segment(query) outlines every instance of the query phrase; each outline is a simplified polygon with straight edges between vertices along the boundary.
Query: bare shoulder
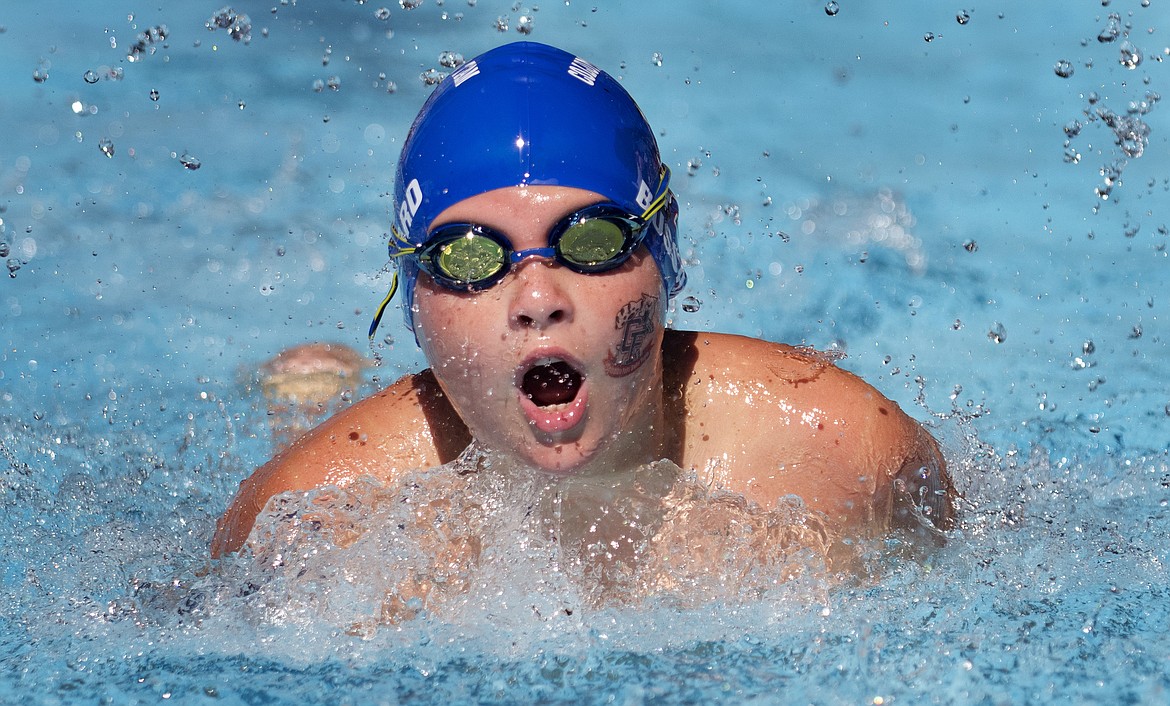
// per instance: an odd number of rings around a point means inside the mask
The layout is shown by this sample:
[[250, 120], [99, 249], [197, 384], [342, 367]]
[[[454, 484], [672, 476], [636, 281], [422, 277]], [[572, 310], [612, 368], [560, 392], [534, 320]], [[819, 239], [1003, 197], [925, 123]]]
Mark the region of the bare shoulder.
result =
[[724, 404], [757, 406], [762, 403], [808, 403], [832, 415], [867, 420], [875, 428], [885, 426], [899, 427], [910, 421], [896, 405], [859, 377], [838, 367], [833, 356], [811, 349], [730, 334], [673, 332], [668, 340], [667, 368], [675, 384], [675, 394], [682, 394], [698, 408]]
[[[836, 366], [832, 357], [813, 350], [727, 334], [671, 332], [664, 345], [668, 408], [681, 431], [680, 455], [684, 463], [714, 483], [745, 494], [766, 506], [787, 493], [799, 495], [810, 505], [847, 525], [886, 526], [893, 521], [893, 504], [901, 477], [919, 475], [924, 464], [931, 466], [928, 475], [949, 494], [950, 485], [936, 444], [927, 432], [894, 403], [859, 377]], [[936, 510], [950, 519], [949, 500]]]
[[280, 452], [241, 483], [239, 491], [218, 526], [212, 549], [216, 556], [238, 549], [250, 531], [256, 516], [272, 496], [286, 491], [305, 490], [331, 485], [342, 486], [356, 478], [368, 476], [389, 480], [408, 470], [438, 465], [451, 460], [469, 443], [469, 434], [429, 371], [403, 377], [403, 378], [335, 415]]

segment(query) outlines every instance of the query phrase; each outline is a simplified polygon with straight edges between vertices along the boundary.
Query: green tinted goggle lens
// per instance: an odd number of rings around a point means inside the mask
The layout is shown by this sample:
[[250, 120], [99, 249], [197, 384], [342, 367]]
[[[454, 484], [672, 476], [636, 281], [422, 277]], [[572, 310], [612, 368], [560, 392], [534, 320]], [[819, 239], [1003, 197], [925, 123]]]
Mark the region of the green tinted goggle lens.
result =
[[622, 253], [626, 244], [627, 232], [612, 221], [595, 218], [582, 221], [566, 229], [558, 241], [557, 249], [561, 257], [575, 264], [590, 267], [608, 261]]
[[447, 244], [440, 249], [435, 263], [442, 273], [456, 281], [469, 284], [488, 279], [506, 267], [507, 254], [503, 246], [491, 238], [470, 233]]

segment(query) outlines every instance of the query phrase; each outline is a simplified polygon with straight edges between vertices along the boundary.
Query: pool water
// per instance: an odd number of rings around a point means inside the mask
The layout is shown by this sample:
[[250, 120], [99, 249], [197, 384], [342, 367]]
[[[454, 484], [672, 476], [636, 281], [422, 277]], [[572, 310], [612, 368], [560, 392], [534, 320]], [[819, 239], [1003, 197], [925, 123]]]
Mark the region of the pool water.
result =
[[[427, 0], [382, 5], [348, 0], [149, 6], [115, 0], [86, 3], [14, 0], [0, 14], [0, 221], [1, 250], [0, 453], [3, 492], [0, 702], [42, 703], [692, 703], [1166, 703], [1169, 687], [1170, 389], [1160, 368], [1169, 351], [1170, 110], [1160, 102], [1170, 83], [1170, 8], [1164, 0], [976, 4], [891, 3], [551, 3]], [[207, 543], [238, 482], [271, 454], [267, 413], [255, 380], [259, 364], [286, 346], [321, 339], [362, 347], [369, 319], [387, 284], [384, 244], [395, 155], [445, 51], [465, 56], [524, 37], [566, 47], [622, 79], [656, 128], [680, 198], [690, 281], [671, 313], [674, 326], [741, 333], [825, 348], [937, 432], [962, 490], [961, 521], [941, 549], [920, 552], [892, 541], [866, 546], [866, 571], [853, 580], [828, 576], [813, 556], [786, 557], [792, 580], [736, 591], [721, 585], [613, 604], [581, 597], [581, 586], [541, 572], [556, 558], [540, 542], [498, 548], [502, 559], [442, 615], [370, 622], [370, 588], [379, 586], [378, 532], [333, 555], [328, 536], [286, 537], [297, 559], [209, 561]], [[378, 361], [357, 395], [424, 365], [411, 337], [391, 312], [369, 354]], [[502, 513], [499, 526], [526, 538], [524, 518]]]

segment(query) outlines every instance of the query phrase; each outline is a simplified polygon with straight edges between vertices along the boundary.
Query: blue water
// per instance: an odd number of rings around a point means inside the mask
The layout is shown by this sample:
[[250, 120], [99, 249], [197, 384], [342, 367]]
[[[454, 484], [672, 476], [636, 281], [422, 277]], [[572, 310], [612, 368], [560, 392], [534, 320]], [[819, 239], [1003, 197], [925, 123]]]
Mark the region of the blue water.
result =
[[[539, 702], [950, 703], [1166, 703], [1169, 684], [1170, 387], [1158, 368], [1169, 352], [1170, 108], [1156, 99], [1170, 91], [1170, 8], [1164, 0], [1085, 3], [840, 3], [834, 16], [823, 3], [545, 3], [425, 1], [416, 9], [337, 0], [235, 4], [251, 21], [250, 43], [204, 26], [222, 5], [12, 0], [0, 14], [0, 235], [12, 277], [0, 276], [0, 465], [3, 475], [0, 701], [7, 703], [496, 703]], [[420, 78], [448, 50], [467, 56], [517, 38], [522, 15], [532, 18], [530, 39], [562, 45], [623, 79], [657, 129], [681, 199], [690, 284], [672, 315], [676, 326], [744, 333], [847, 352], [844, 363], [937, 430], [964, 494], [962, 521], [945, 548], [919, 559], [882, 556], [864, 581], [797, 580], [761, 598], [584, 610], [558, 620], [517, 603], [557, 600], [515, 580], [519, 597], [479, 595], [454, 620], [420, 619], [355, 637], [315, 604], [314, 588], [278, 580], [261, 587], [245, 562], [210, 566], [205, 546], [237, 483], [270, 454], [265, 411], [254, 386], [256, 365], [287, 345], [323, 338], [363, 347], [365, 326], [388, 281], [381, 269], [393, 162], [407, 126], [429, 89]], [[366, 391], [423, 364], [410, 336], [391, 319]], [[139, 34], [162, 24], [168, 36], [128, 62]], [[1123, 65], [1125, 41], [1142, 53], [1136, 68]], [[1121, 181], [1109, 190], [1101, 171], [1121, 167]]]

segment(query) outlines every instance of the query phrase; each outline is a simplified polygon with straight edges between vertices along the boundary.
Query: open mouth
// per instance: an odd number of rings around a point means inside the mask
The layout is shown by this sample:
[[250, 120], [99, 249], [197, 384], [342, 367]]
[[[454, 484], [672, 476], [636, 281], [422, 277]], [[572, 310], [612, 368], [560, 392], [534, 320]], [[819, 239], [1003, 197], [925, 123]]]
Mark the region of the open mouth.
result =
[[523, 394], [539, 407], [547, 407], [572, 402], [576, 397], [583, 381], [583, 375], [570, 364], [561, 360], [534, 365], [524, 373], [520, 387]]

